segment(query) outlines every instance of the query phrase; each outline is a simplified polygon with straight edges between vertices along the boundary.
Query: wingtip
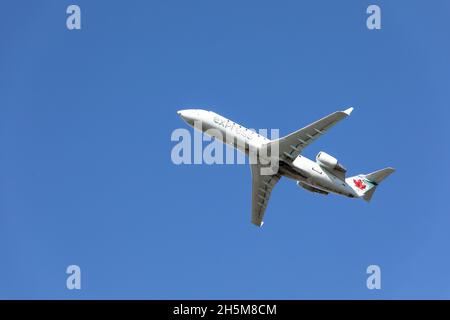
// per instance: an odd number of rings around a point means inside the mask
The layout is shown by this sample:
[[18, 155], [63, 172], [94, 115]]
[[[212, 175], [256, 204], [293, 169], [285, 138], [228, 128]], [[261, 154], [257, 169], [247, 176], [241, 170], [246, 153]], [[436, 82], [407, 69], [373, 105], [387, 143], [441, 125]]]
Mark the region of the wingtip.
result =
[[259, 228], [263, 226], [264, 222], [262, 221], [260, 222], [252, 221], [252, 225], [253, 223], [256, 227], [260, 227]]
[[352, 112], [354, 108], [352, 107], [349, 108], [344, 111], [343, 112], [348, 115], [350, 115]]
[[259, 222], [260, 221], [253, 221], [252, 219], [251, 223], [257, 227], [262, 227], [264, 223], [263, 221]]

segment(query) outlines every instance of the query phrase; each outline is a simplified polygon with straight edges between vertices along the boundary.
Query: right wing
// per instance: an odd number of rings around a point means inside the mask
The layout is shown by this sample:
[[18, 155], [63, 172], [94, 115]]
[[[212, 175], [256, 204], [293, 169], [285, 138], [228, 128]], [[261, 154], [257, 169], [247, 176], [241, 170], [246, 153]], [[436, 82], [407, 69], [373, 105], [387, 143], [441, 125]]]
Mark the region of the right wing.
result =
[[280, 159], [290, 162], [294, 161], [303, 149], [323, 134], [329, 129], [341, 120], [349, 116], [353, 109], [354, 108], [349, 108], [344, 111], [337, 111], [311, 124], [288, 135], [282, 138], [273, 141], [268, 144], [268, 146], [278, 143]]
[[272, 190], [281, 177], [279, 174], [271, 175], [261, 175], [261, 166], [256, 164], [251, 164], [252, 180], [252, 214], [251, 221], [255, 226], [261, 227], [263, 223], [263, 219], [264, 215], [270, 196]]

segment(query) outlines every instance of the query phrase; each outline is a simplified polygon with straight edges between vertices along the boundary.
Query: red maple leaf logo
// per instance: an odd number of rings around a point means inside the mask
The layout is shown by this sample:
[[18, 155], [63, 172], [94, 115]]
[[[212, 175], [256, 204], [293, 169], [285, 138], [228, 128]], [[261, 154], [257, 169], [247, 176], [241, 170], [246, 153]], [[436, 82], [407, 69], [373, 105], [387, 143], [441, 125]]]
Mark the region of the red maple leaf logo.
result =
[[360, 179], [357, 180], [353, 179], [353, 181], [356, 187], [357, 187], [361, 190], [363, 190], [367, 187], [366, 186], [362, 180]]

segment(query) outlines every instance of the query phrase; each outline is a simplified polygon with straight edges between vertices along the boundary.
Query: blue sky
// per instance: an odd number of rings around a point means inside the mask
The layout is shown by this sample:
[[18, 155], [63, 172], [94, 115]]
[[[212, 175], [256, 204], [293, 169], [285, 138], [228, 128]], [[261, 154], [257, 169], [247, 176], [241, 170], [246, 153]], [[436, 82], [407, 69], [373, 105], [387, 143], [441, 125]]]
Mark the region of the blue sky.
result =
[[[450, 232], [448, 127], [450, 92], [450, 48], [448, 27], [450, 4], [446, 1], [244, 1], [75, 1], [82, 9], [82, 30], [66, 30], [66, 8], [72, 1], [4, 1], [0, 15], [0, 165], [0, 298], [63, 299], [189, 299], [202, 298], [307, 299], [450, 298]], [[391, 166], [398, 170], [378, 189], [372, 202], [309, 193], [283, 178], [273, 191], [262, 230], [250, 225], [251, 173], [247, 165], [173, 165], [170, 159], [172, 130], [187, 127], [175, 113], [180, 108], [202, 108], [212, 110], [251, 128], [279, 128], [282, 136], [330, 113], [350, 106], [356, 107], [352, 115], [303, 152], [313, 158], [321, 149], [337, 157], [353, 175]], [[366, 7], [377, 3], [382, 9], [382, 30], [370, 31], [366, 28]], [[65, 268], [74, 263], [82, 269], [82, 290], [67, 291]], [[366, 268], [373, 263], [382, 267], [382, 290], [366, 289]]]

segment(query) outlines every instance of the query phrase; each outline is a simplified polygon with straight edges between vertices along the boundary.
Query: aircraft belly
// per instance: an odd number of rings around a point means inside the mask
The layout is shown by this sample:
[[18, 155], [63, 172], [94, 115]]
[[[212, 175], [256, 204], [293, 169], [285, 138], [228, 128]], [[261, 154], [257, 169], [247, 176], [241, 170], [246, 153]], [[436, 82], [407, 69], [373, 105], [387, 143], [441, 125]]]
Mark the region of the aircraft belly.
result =
[[281, 161], [279, 164], [279, 169], [281, 174], [286, 177], [297, 181], [305, 181], [308, 179], [308, 175], [301, 169], [297, 167], [294, 167]]
[[352, 194], [352, 193], [348, 188], [346, 183], [337, 178], [334, 179], [329, 177], [318, 177], [320, 178], [312, 179], [312, 181], [315, 187], [321, 188], [321, 189], [329, 192], [348, 196]]
[[299, 157], [298, 160], [294, 161], [294, 165], [297, 171], [301, 172], [304, 177], [305, 178], [297, 180], [304, 182], [310, 186], [327, 192], [340, 194], [349, 196], [351, 194], [346, 183], [340, 179], [336, 177], [330, 173], [324, 170], [314, 162], [304, 157]]

